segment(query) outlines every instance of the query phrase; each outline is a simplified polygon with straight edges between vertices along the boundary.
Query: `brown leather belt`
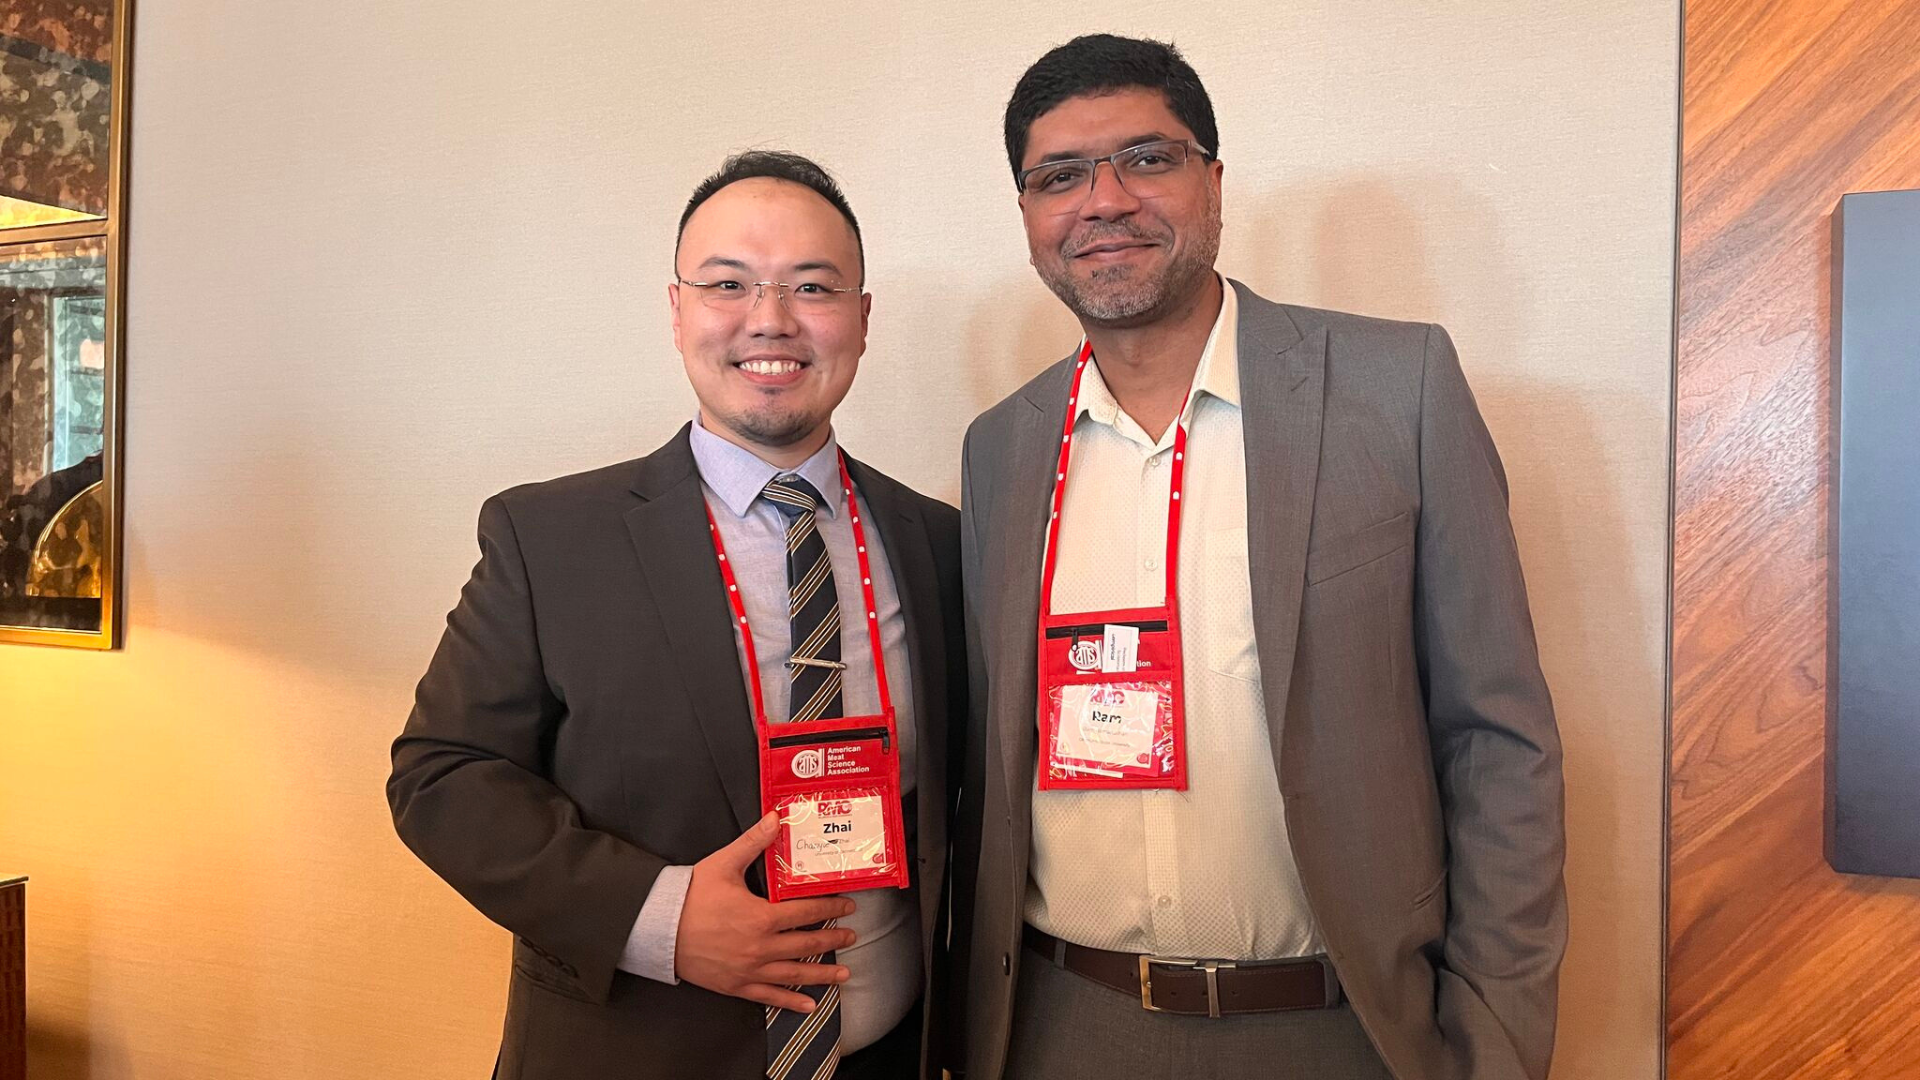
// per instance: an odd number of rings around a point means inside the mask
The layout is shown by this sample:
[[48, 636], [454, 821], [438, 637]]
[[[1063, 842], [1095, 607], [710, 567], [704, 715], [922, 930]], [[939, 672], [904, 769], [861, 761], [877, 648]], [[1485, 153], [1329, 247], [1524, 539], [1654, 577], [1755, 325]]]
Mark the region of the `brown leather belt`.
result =
[[1062, 941], [1029, 925], [1024, 927], [1023, 939], [1027, 948], [1069, 971], [1131, 996], [1137, 994], [1145, 1010], [1216, 1018], [1229, 1015], [1334, 1007], [1344, 999], [1332, 964], [1322, 957], [1277, 961], [1228, 961], [1164, 958], [1094, 949]]

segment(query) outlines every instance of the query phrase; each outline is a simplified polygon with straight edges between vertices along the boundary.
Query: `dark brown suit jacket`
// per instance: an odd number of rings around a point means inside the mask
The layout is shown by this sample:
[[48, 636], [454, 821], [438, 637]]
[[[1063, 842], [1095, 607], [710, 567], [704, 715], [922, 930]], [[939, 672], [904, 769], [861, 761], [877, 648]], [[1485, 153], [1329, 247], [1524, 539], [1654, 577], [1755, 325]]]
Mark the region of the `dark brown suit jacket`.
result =
[[[511, 986], [497, 1073], [504, 1080], [679, 1077], [761, 1080], [766, 1062], [762, 1006], [684, 984], [671, 986], [615, 970], [639, 912], [661, 868], [694, 863], [733, 840], [760, 817], [755, 737], [729, 612], [709, 537], [698, 473], [685, 430], [647, 458], [504, 492], [485, 502], [479, 522], [480, 559], [419, 689], [411, 717], [395, 745], [388, 794], [397, 830], [409, 848], [481, 912], [514, 934]], [[928, 985], [945, 984], [944, 911], [948, 808], [949, 723], [966, 715], [958, 513], [851, 459], [848, 465], [882, 537], [905, 614], [919, 737], [916, 872]]]

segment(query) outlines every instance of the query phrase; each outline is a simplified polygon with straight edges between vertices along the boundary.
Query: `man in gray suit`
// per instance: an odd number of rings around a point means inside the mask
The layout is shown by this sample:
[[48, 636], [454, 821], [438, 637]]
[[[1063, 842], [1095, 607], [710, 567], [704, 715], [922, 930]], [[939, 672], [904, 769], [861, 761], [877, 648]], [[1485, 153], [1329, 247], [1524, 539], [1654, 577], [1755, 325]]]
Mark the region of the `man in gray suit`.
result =
[[[966, 438], [962, 535], [974, 704], [955, 850], [955, 1072], [970, 1079], [1269, 1075], [1324, 1080], [1542, 1080], [1549, 1068], [1565, 930], [1563, 797], [1559, 737], [1537, 654], [1499, 459], [1443, 329], [1275, 304], [1217, 275], [1222, 166], [1212, 106], [1196, 74], [1169, 45], [1099, 35], [1051, 51], [1023, 75], [1006, 109], [1006, 139], [1034, 268], [1081, 322], [1087, 344], [977, 419]], [[1090, 713], [1088, 684], [1149, 675], [1123, 647], [1134, 636], [1173, 642], [1159, 679], [1173, 722], [1136, 758], [1098, 759], [1099, 722], [1133, 707]], [[1089, 612], [1086, 626], [1062, 625], [1061, 612]]]

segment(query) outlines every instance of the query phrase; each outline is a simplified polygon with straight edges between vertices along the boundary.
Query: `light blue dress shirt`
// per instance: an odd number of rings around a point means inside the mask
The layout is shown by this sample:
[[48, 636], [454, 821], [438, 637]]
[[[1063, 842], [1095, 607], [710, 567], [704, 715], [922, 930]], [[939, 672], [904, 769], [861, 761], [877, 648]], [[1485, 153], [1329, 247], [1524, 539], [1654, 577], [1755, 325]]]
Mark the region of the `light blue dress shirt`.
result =
[[[703, 482], [703, 492], [732, 564], [753, 635], [765, 705], [771, 723], [785, 723], [790, 712], [787, 661], [791, 651], [786, 562], [786, 518], [760, 494], [775, 476], [799, 475], [824, 497], [815, 521], [832, 563], [843, 618], [841, 648], [844, 716], [877, 715], [880, 705], [866, 623], [856, 547], [840, 484], [837, 441], [831, 434], [825, 446], [794, 470], [782, 470], [707, 430], [696, 419], [690, 444]], [[841, 986], [841, 1052], [851, 1053], [880, 1039], [903, 1018], [919, 996], [923, 976], [915, 890], [878, 889], [853, 893], [858, 910], [839, 924], [857, 933], [856, 945], [838, 952], [836, 961], [850, 970], [850, 980]], [[914, 790], [917, 747], [912, 674], [908, 658], [904, 615], [879, 528], [872, 526], [864, 497], [857, 504], [864, 528], [884, 656], [897, 723], [904, 796]], [[640, 913], [619, 967], [644, 977], [675, 984], [674, 948], [692, 867], [673, 866], [661, 871]], [[744, 647], [737, 650], [744, 673]]]

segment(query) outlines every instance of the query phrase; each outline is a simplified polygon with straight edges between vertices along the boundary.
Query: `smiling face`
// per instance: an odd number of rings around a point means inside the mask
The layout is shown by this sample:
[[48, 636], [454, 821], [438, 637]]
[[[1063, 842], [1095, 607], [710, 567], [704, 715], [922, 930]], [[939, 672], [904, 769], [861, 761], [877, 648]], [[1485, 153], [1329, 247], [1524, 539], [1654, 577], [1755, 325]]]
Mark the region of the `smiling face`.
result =
[[[1145, 200], [1129, 193], [1106, 162], [1097, 166], [1087, 198], [1070, 212], [1059, 213], [1024, 194], [1020, 199], [1032, 263], [1044, 282], [1083, 321], [1116, 328], [1152, 324], [1200, 293], [1217, 257], [1221, 230], [1220, 203], [1222, 164], [1192, 154], [1172, 189]], [[1144, 143], [1168, 139], [1194, 140], [1193, 132], [1173, 116], [1160, 90], [1135, 88], [1069, 99], [1037, 118], [1030, 128], [1021, 169], [1060, 158], [1098, 158]]]
[[[719, 189], [692, 214], [681, 234], [675, 270], [681, 280], [733, 284], [712, 290], [677, 284], [669, 285], [674, 340], [699, 403], [703, 427], [733, 442], [767, 451], [815, 448], [824, 442], [833, 411], [848, 392], [863, 352], [871, 297], [859, 292], [827, 294], [823, 289], [860, 288], [862, 269], [858, 242], [847, 220], [825, 199], [801, 184], [758, 176]], [[809, 294], [781, 299], [773, 285], [755, 302], [752, 282], [783, 281]]]

